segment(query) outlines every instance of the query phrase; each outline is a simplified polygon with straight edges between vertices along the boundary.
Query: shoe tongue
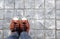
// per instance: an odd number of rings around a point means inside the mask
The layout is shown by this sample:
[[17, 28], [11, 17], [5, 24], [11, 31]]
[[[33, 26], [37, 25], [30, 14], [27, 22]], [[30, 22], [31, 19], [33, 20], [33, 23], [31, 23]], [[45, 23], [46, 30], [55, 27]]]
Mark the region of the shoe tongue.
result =
[[13, 20], [19, 20], [19, 18], [18, 17], [14, 17]]
[[22, 20], [27, 20], [27, 18], [23, 17]]

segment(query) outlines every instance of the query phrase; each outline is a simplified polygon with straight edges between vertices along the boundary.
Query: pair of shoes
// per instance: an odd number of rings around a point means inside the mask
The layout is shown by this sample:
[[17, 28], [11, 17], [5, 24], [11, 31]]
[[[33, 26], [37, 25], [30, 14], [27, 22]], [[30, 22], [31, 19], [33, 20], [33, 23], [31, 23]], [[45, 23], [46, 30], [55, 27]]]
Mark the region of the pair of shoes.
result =
[[19, 34], [24, 31], [29, 32], [29, 30], [30, 26], [28, 21], [25, 17], [23, 18], [21, 19], [23, 20], [20, 20], [16, 17], [14, 17], [11, 22], [10, 24], [10, 28], [11, 32], [18, 32]]

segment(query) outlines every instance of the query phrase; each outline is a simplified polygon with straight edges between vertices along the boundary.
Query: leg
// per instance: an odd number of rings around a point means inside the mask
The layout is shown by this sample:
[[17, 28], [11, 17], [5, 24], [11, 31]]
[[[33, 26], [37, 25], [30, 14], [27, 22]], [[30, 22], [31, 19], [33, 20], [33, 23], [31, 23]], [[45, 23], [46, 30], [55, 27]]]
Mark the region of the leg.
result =
[[18, 39], [19, 37], [18, 33], [17, 32], [13, 32], [7, 39]]
[[19, 39], [31, 39], [31, 38], [28, 34], [27, 32], [22, 32], [20, 35]]

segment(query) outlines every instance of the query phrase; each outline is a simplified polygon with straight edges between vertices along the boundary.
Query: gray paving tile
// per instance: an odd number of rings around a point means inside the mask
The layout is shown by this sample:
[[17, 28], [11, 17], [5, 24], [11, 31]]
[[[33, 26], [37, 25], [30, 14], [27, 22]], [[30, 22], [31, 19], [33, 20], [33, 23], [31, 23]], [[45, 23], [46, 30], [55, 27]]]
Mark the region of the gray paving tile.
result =
[[45, 20], [45, 29], [55, 29], [55, 20]]

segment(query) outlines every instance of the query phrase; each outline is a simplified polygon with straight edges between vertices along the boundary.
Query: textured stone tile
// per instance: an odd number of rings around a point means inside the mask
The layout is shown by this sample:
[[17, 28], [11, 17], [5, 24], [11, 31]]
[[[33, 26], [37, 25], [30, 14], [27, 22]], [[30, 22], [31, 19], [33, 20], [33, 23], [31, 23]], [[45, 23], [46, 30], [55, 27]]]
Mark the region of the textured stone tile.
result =
[[12, 8], [13, 10], [14, 6], [14, 0], [5, 0], [5, 8]]
[[35, 39], [44, 39], [44, 31], [42, 30], [35, 30]]
[[24, 8], [24, 1], [22, 0], [15, 0], [15, 8]]
[[55, 0], [45, 0], [45, 8], [47, 12], [49, 12], [55, 8]]
[[34, 8], [34, 0], [25, 0], [25, 8]]
[[4, 24], [4, 28], [9, 29], [10, 23], [13, 17], [14, 11], [15, 10], [5, 10], [5, 17]]
[[35, 27], [33, 28], [38, 29], [44, 29], [44, 20], [35, 20]]
[[3, 29], [3, 24], [4, 20], [0, 20], [0, 29]]
[[0, 10], [0, 19], [4, 19], [5, 11], [4, 10]]
[[45, 13], [46, 18], [49, 18], [47, 19], [51, 18], [55, 18], [55, 10], [54, 9], [48, 12], [47, 10]]
[[16, 10], [14, 11], [15, 13], [14, 12], [13, 17], [19, 17], [21, 19], [24, 15], [23, 14], [23, 10]]
[[35, 19], [44, 19], [44, 10], [38, 10], [40, 9], [36, 10], [35, 11], [35, 17], [34, 15]]
[[60, 0], [56, 0], [56, 9], [60, 9]]
[[14, 10], [5, 10], [5, 19], [9, 24], [12, 18], [13, 18]]
[[60, 19], [60, 10], [57, 10], [56, 13], [56, 19]]
[[27, 17], [29, 19], [33, 19], [35, 15], [34, 10], [32, 9], [28, 9], [30, 10], [25, 10], [25, 17]]
[[4, 7], [4, 0], [0, 0], [0, 9], [3, 9]]
[[60, 29], [60, 21], [59, 20], [55, 21], [57, 22], [57, 29]]
[[55, 30], [45, 30], [45, 39], [55, 39]]
[[60, 31], [57, 31], [57, 39], [60, 39]]
[[4, 22], [4, 29], [10, 29], [10, 23]]
[[34, 22], [35, 24], [34, 20], [29, 20], [30, 28], [31, 29], [35, 29], [34, 26], [35, 28], [34, 24], [35, 26]]
[[35, 0], [35, 8], [40, 9], [44, 9], [44, 0]]
[[9, 30], [4, 30], [4, 39], [6, 39], [11, 33], [11, 31]]
[[2, 39], [3, 32], [4, 31], [0, 30], [0, 39]]
[[29, 34], [32, 39], [35, 39], [36, 34], [35, 36], [35, 30], [30, 29]]
[[55, 29], [55, 20], [45, 20], [45, 29]]

